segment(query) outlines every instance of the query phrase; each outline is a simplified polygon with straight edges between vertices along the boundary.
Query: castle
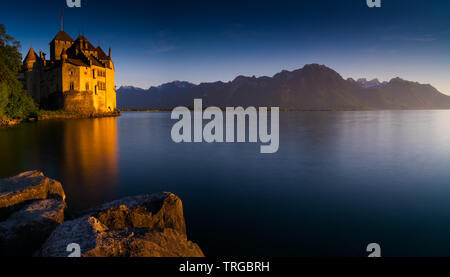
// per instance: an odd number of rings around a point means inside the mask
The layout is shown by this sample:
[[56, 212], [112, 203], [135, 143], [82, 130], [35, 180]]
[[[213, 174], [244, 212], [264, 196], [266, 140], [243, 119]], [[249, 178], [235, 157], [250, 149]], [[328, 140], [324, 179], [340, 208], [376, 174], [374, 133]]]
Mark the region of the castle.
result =
[[74, 40], [65, 32], [61, 29], [50, 43], [50, 59], [46, 60], [46, 55], [41, 50], [38, 56], [31, 47], [23, 62], [22, 81], [26, 90], [43, 109], [73, 111], [92, 114], [114, 112], [116, 108], [115, 73], [114, 65], [111, 59], [111, 48], [107, 56], [100, 46], [94, 47], [83, 35]]

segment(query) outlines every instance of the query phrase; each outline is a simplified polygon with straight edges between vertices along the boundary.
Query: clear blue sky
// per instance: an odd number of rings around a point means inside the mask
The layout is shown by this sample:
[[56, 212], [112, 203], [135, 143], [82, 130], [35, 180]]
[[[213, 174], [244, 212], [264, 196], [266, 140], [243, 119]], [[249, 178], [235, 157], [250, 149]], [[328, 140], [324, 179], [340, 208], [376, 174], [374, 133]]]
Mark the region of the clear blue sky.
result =
[[196, 83], [217, 80], [228, 81], [239, 75], [272, 75], [284, 69], [290, 70], [299, 68], [308, 63], [321, 63], [333, 68], [345, 77], [363, 77], [387, 80], [397, 76], [422, 83], [429, 83], [450, 95], [450, 0], [382, 0], [382, 9], [368, 9], [365, 0], [335, 0], [257, 1], [213, 0], [205, 1], [185, 0], [181, 1], [107, 0], [82, 0], [82, 8], [68, 8], [63, 0], [40, 1], [16, 0], [1, 4], [0, 23], [5, 24], [8, 32], [22, 42], [24, 55], [32, 43], [34, 49], [49, 52], [48, 44], [60, 28], [60, 9], [64, 8], [64, 29], [75, 39], [80, 31], [95, 45], [99, 44], [106, 50], [111, 47], [116, 69], [116, 85], [132, 85], [146, 88], [175, 80], [184, 80]]

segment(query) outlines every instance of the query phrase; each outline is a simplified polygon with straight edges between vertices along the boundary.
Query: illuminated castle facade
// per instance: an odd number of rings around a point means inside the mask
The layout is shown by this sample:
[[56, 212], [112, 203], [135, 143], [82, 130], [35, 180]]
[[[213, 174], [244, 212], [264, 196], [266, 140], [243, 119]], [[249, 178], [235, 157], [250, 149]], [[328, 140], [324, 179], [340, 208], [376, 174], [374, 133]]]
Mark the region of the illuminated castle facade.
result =
[[65, 32], [61, 30], [50, 43], [50, 59], [46, 59], [46, 55], [41, 50], [38, 55], [31, 47], [23, 63], [22, 81], [26, 90], [43, 109], [74, 111], [93, 114], [97, 113], [114, 112], [116, 108], [115, 73], [114, 64], [111, 59], [111, 48], [107, 56], [100, 46], [94, 47], [83, 35], [74, 40]]

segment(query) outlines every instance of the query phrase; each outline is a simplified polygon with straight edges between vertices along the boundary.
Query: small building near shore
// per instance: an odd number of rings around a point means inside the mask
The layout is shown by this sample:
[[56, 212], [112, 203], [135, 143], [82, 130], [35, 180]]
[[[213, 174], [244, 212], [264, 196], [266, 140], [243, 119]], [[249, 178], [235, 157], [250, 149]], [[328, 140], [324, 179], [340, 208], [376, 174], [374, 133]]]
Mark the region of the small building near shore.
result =
[[44, 109], [73, 111], [92, 114], [114, 112], [116, 108], [115, 73], [114, 64], [111, 58], [111, 48], [107, 56], [100, 46], [94, 47], [83, 35], [74, 40], [65, 32], [61, 29], [50, 43], [50, 59], [46, 59], [46, 54], [41, 51], [37, 54], [31, 47], [23, 63], [21, 79], [30, 96]]

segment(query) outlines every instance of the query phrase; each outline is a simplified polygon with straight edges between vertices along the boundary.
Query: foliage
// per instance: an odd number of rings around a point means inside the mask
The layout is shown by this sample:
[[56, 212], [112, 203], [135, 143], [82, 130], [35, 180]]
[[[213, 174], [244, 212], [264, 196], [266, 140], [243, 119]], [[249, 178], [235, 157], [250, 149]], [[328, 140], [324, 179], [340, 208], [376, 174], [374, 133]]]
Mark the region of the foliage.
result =
[[0, 83], [0, 120], [2, 120], [6, 115], [6, 109], [8, 102], [8, 90], [6, 85], [2, 83]]
[[0, 23], [0, 117], [19, 118], [25, 118], [36, 115], [38, 108], [33, 100], [23, 89], [22, 84], [18, 81], [18, 76], [21, 66], [21, 62], [22, 56], [20, 52], [20, 43], [6, 33], [6, 29], [4, 25]]

